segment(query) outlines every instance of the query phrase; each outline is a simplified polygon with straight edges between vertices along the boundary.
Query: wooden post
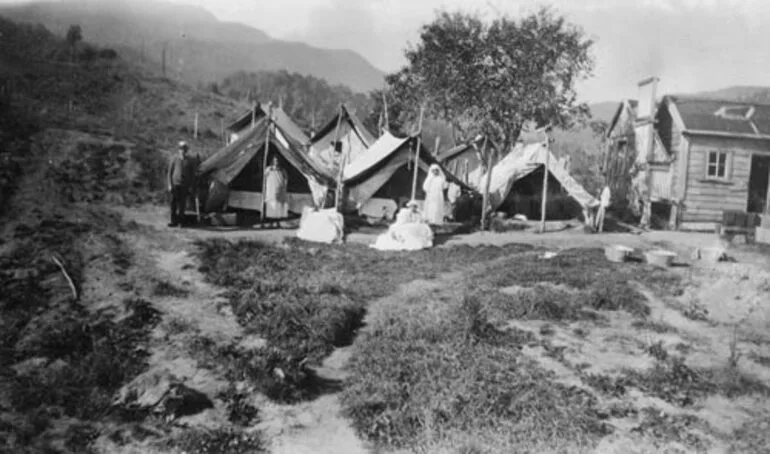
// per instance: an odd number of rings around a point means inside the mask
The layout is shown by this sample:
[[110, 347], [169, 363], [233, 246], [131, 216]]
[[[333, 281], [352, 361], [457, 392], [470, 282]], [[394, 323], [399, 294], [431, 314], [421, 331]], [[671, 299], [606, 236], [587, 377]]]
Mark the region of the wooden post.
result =
[[166, 76], [166, 61], [167, 43], [163, 42], [162, 53], [162, 73], [164, 79]]
[[482, 199], [481, 228], [482, 230], [486, 230], [487, 226], [487, 206], [489, 203], [489, 191], [491, 183], [492, 172], [495, 164], [494, 161], [494, 153], [488, 152], [488, 136], [485, 135], [482, 147], [482, 157], [487, 153], [490, 153], [488, 157], [487, 162], [488, 162], [486, 178]]
[[194, 126], [194, 137], [197, 141], [198, 137], [198, 127], [199, 113], [197, 112], [195, 113]]
[[[252, 126], [254, 125], [256, 120], [256, 115], [257, 103], [258, 102], [254, 101], [252, 107], [252, 120], [251, 122]], [[270, 105], [269, 109], [272, 111], [272, 105]], [[269, 128], [269, 123], [272, 119], [270, 118], [268, 122], [268, 126]]]
[[[335, 211], [339, 211], [341, 206], [340, 199], [342, 196], [342, 185], [344, 170], [343, 154], [339, 159], [339, 165], [337, 178], [335, 192]], [[336, 153], [336, 148], [339, 141], [339, 133], [342, 117], [342, 104], [340, 104], [338, 108], [338, 117], [335, 129], [335, 134], [333, 143], [334, 153]]]
[[[261, 222], [264, 224], [266, 207], [266, 172], [268, 161], [269, 144], [271, 136], [270, 129], [272, 125], [272, 104], [268, 104], [268, 112], [267, 125], [265, 139], [265, 143], [263, 155], [263, 179], [262, 183], [261, 206]], [[252, 121], [254, 121], [255, 116], [253, 113], [252, 117]]]
[[227, 138], [225, 132], [224, 123], [222, 118], [220, 118], [220, 128], [221, 136], [223, 139], [224, 144], [226, 147], [227, 143]]
[[424, 106], [420, 106], [420, 112], [418, 126], [417, 140], [414, 166], [413, 173], [413, 178], [411, 196], [411, 200], [415, 200], [416, 196], [417, 185], [417, 181], [419, 168], [419, 158], [421, 146], [421, 141], [422, 125], [424, 113]]
[[546, 147], [545, 145], [546, 154], [544, 168], [543, 186], [541, 206], [541, 212], [540, 233], [544, 233], [546, 228], [545, 224], [546, 218], [547, 193], [548, 187], [549, 164], [550, 158], [550, 137], [546, 131]]
[[383, 107], [385, 126], [385, 130], [389, 130], [389, 124], [388, 111], [387, 100], [386, 95], [384, 90], [382, 93], [383, 103]]

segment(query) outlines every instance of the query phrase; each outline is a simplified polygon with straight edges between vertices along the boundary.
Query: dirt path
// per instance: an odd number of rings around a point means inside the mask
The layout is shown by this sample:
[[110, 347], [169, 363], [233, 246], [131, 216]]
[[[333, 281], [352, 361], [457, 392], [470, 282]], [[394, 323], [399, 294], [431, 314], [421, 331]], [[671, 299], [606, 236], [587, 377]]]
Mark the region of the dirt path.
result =
[[[229, 382], [214, 372], [200, 366], [186, 347], [194, 337], [204, 337], [222, 345], [232, 344], [247, 349], [262, 347], [266, 342], [259, 337], [245, 334], [232, 313], [223, 290], [208, 283], [198, 269], [200, 265], [192, 252], [192, 241], [198, 237], [185, 229], [163, 230], [150, 229], [127, 238], [135, 254], [134, 260], [142, 265], [142, 275], [132, 277], [135, 282], [146, 281], [151, 283], [141, 291], [152, 296], [152, 304], [163, 313], [163, 320], [155, 330], [149, 369], [143, 376], [168, 375], [212, 398], [215, 407], [197, 415], [183, 419], [178, 422], [193, 427], [214, 429], [228, 425], [226, 407], [216, 396], [230, 387], [245, 385]], [[248, 401], [259, 410], [259, 417], [253, 426], [243, 428], [246, 432], [255, 431], [262, 433], [268, 442], [270, 452], [275, 454], [332, 453], [366, 454], [371, 452], [356, 435], [349, 422], [341, 414], [338, 393], [327, 394], [311, 401], [293, 405], [277, 404], [256, 393]], [[350, 347], [338, 349], [326, 359], [317, 371], [322, 378], [338, 381], [344, 380], [346, 376], [345, 365], [350, 355]], [[123, 448], [108, 444], [102, 446], [103, 452], [138, 452], [151, 449], [146, 443], [137, 441]], [[164, 290], [158, 294], [158, 285]]]
[[[266, 402], [261, 406], [264, 422], [257, 427], [263, 430], [271, 441], [271, 452], [275, 454], [367, 454], [372, 451], [357, 436], [349, 421], [342, 416], [338, 393], [332, 393], [320, 397], [312, 401], [294, 405], [279, 405]], [[345, 366], [350, 356], [352, 347], [344, 347], [337, 349], [323, 361], [322, 366], [316, 370], [321, 378], [335, 380], [344, 380], [347, 376]]]
[[[541, 234], [534, 230], [505, 232], [476, 232], [469, 234], [440, 238], [436, 243], [443, 247], [450, 247], [458, 245], [504, 245], [512, 243], [524, 243], [559, 249], [578, 247], [602, 247], [609, 244], [620, 244], [635, 248], [648, 249], [657, 244], [665, 244], [678, 250], [684, 257], [689, 257], [694, 248], [714, 245], [715, 239], [713, 234], [701, 233], [666, 232], [647, 232], [639, 235], [626, 233], [585, 234], [577, 224], [568, 229], [562, 229], [563, 222], [547, 223], [547, 230], [545, 234]], [[217, 238], [233, 240], [250, 239], [276, 243], [296, 235], [296, 229], [271, 229], [185, 228], [177, 230], [185, 237], [192, 239], [206, 239]], [[167, 230], [167, 208], [161, 206], [146, 205], [132, 208], [115, 208], [126, 219], [157, 230]], [[353, 232], [346, 237], [346, 242], [372, 244], [376, 239], [376, 234], [370, 233]]]

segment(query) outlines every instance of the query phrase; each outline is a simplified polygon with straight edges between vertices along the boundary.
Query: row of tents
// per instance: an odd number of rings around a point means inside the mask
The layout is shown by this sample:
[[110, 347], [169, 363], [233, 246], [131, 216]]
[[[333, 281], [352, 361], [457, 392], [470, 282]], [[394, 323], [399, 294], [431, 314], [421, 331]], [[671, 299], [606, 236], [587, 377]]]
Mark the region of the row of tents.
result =
[[[275, 157], [288, 176], [289, 211], [300, 215], [306, 206], [321, 208], [334, 206], [339, 182], [344, 191], [339, 202], [342, 211], [377, 218], [391, 218], [397, 209], [410, 199], [415, 187], [417, 200], [425, 199], [421, 187], [430, 166], [436, 164], [442, 168], [449, 183], [457, 185], [461, 193], [471, 198], [479, 195], [487, 178], [481, 157], [482, 138], [478, 138], [435, 156], [421, 144], [418, 134], [399, 138], [385, 131], [378, 137], [369, 132], [360, 120], [343, 105], [337, 115], [312, 136], [308, 136], [281, 108], [263, 104], [256, 106], [229, 125], [230, 143], [201, 163], [199, 174], [208, 182], [204, 205], [205, 211], [246, 210], [261, 211], [264, 166]], [[490, 209], [521, 213], [534, 210], [537, 188], [542, 186], [544, 162], [549, 158], [549, 199], [564, 200], [558, 195], [566, 195], [571, 207], [560, 206], [556, 211], [579, 213], [598, 202], [577, 183], [560, 161], [554, 158], [544, 140], [521, 142], [493, 168], [490, 183]], [[419, 185], [414, 185], [414, 167], [416, 161]]]

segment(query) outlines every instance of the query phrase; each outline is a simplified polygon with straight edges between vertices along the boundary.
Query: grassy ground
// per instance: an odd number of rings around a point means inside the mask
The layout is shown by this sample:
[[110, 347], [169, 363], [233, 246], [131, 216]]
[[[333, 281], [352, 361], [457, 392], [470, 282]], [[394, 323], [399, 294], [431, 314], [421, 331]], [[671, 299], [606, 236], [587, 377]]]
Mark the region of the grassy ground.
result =
[[[612, 430], [593, 395], [585, 390], [556, 382], [552, 373], [519, 352], [523, 346], [540, 343], [532, 332], [503, 326], [499, 323], [506, 320], [545, 320], [556, 323], [601, 317], [596, 311], [623, 310], [643, 319], [649, 312], [645, 299], [629, 281], [630, 277], [673, 285], [675, 280], [654, 269], [606, 264], [598, 250], [569, 250], [552, 259], [543, 260], [537, 252], [524, 249], [478, 267], [464, 278], [441, 281], [434, 290], [403, 298], [397, 295], [370, 309], [367, 327], [356, 344], [349, 387], [344, 392], [344, 404], [360, 433], [385, 445], [422, 447], [432, 452], [536, 452], [565, 449], [576, 451], [588, 450]], [[543, 325], [539, 332], [546, 337], [552, 333], [552, 325]]]
[[[319, 247], [296, 240], [289, 240], [281, 246], [250, 242], [233, 243], [221, 240], [198, 243], [203, 270], [213, 284], [231, 289], [229, 297], [233, 312], [246, 331], [260, 335], [268, 341], [268, 349], [252, 352], [253, 358], [238, 357], [237, 364], [224, 365], [225, 369], [248, 374], [271, 397], [280, 401], [293, 402], [317, 396], [324, 389], [307, 366], [316, 365], [335, 348], [350, 344], [362, 322], [368, 301], [391, 294], [400, 285], [414, 279], [432, 279], [440, 274], [530, 248], [526, 246], [462, 248], [457, 250], [435, 249], [416, 254], [397, 253], [381, 254], [361, 245], [350, 245], [335, 247]], [[204, 358], [236, 358], [222, 351], [213, 351], [204, 344], [196, 348]], [[287, 378], [277, 378], [274, 372], [279, 367]], [[243, 366], [244, 361], [253, 367]]]

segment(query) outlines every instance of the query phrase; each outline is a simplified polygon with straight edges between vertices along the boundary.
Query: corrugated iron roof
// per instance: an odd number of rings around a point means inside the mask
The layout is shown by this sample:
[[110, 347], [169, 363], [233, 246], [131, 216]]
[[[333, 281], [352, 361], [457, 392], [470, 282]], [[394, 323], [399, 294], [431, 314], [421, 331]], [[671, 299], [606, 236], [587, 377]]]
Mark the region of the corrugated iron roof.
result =
[[735, 135], [741, 137], [770, 135], [770, 105], [758, 103], [711, 99], [693, 96], [670, 95], [663, 98], [674, 104], [684, 124], [686, 131]]

